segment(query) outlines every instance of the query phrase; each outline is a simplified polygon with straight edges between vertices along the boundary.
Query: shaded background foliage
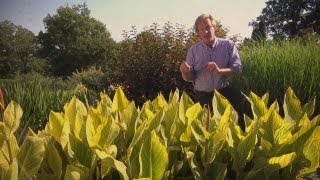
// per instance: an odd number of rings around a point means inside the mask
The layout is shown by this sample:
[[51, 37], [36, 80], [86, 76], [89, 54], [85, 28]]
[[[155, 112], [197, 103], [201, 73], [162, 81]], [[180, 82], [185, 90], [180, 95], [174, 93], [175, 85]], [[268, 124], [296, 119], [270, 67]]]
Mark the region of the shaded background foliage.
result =
[[[180, 63], [185, 60], [187, 49], [199, 39], [193, 28], [186, 30], [182, 25], [169, 22], [162, 27], [156, 23], [138, 33], [137, 29], [133, 26], [130, 30], [123, 32], [123, 41], [115, 42], [104, 24], [90, 16], [90, 11], [86, 4], [74, 6], [63, 6], [57, 9], [57, 13], [44, 18], [45, 30], [36, 36], [32, 32], [9, 21], [0, 21], [0, 86], [3, 90], [7, 102], [13, 99], [23, 106], [23, 110], [30, 109], [30, 113], [25, 113], [23, 121], [38, 130], [46, 120], [49, 109], [60, 111], [62, 106], [68, 99], [64, 96], [59, 100], [59, 91], [65, 91], [72, 96], [74, 87], [80, 83], [88, 88], [87, 95], [92, 104], [100, 91], [107, 91], [111, 96], [115, 87], [122, 86], [127, 96], [139, 105], [147, 100], [155, 98], [158, 93], [162, 92], [166, 98], [171, 90], [179, 89], [185, 91], [193, 97], [192, 84], [183, 81], [179, 69]], [[233, 85], [248, 93], [252, 90], [260, 95], [269, 91], [272, 99], [282, 101], [283, 95], [288, 86], [292, 86], [299, 97], [304, 102], [312, 97], [317, 95], [317, 110], [319, 114], [320, 91], [319, 82], [320, 56], [319, 37], [316, 33], [297, 38], [296, 30], [313, 24], [315, 32], [319, 32], [318, 21], [319, 2], [298, 0], [294, 3], [302, 3], [301, 7], [290, 4], [288, 0], [277, 3], [270, 0], [260, 16], [251, 24], [254, 28], [251, 39], [246, 39], [242, 42], [237, 40], [237, 36], [232, 36], [233, 41], [237, 41], [244, 67], [243, 76], [234, 78]], [[229, 30], [218, 20], [216, 36], [224, 38], [228, 36]], [[285, 29], [289, 27], [275, 26], [290, 21], [295, 23], [292, 30]], [[288, 13], [287, 19], [277, 18], [280, 13]], [[294, 19], [291, 15], [296, 17], [299, 13], [299, 19]], [[38, 107], [33, 104], [47, 104]], [[283, 40], [278, 38], [280, 33]], [[309, 21], [301, 23], [304, 19]], [[46, 110], [40, 111], [42, 107]], [[38, 96], [43, 96], [40, 100]]]

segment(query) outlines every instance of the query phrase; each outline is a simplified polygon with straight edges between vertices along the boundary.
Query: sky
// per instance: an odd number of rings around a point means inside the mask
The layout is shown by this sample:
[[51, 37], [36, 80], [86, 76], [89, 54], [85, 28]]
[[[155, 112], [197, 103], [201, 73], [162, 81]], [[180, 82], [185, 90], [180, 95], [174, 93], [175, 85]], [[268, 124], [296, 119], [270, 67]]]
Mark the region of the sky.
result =
[[187, 29], [192, 27], [196, 18], [201, 14], [206, 13], [212, 14], [215, 18], [221, 22], [224, 27], [228, 27], [230, 31], [229, 36], [238, 34], [243, 38], [251, 36], [252, 29], [249, 25], [250, 22], [260, 15], [262, 10], [265, 6], [266, 0], [86, 0], [0, 0], [0, 21], [9, 20], [16, 24], [28, 29], [37, 35], [40, 30], [44, 31], [43, 19], [49, 14], [54, 16], [58, 7], [67, 5], [81, 4], [86, 3], [91, 11], [90, 16], [100, 21], [105, 24], [113, 39], [119, 42], [122, 38], [122, 31], [130, 31], [132, 26], [136, 26], [138, 32], [143, 30], [144, 27], [148, 27], [155, 23], [159, 24], [161, 28], [167, 22], [182, 24]]

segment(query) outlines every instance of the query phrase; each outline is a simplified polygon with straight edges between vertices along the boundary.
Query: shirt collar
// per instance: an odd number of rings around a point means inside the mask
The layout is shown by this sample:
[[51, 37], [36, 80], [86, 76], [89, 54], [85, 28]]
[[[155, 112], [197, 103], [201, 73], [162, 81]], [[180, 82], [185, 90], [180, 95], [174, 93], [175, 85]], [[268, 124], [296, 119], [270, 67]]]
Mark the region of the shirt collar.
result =
[[217, 43], [217, 37], [215, 37], [213, 44], [210, 46], [209, 46], [206, 44], [205, 44], [203, 40], [201, 40], [202, 44], [208, 48], [212, 48], [211, 49], [215, 48], [215, 47]]

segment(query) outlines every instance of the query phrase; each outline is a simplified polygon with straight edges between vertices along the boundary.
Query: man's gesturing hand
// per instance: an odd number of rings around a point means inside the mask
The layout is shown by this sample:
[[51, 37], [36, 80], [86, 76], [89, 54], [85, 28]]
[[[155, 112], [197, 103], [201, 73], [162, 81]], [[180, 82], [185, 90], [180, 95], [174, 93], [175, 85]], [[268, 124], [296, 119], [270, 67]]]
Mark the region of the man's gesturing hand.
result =
[[184, 74], [189, 73], [191, 70], [190, 64], [189, 66], [185, 61], [181, 63], [180, 67], [180, 71]]
[[208, 70], [213, 73], [219, 73], [220, 71], [220, 69], [215, 62], [208, 62], [208, 64], [206, 66], [207, 70]]

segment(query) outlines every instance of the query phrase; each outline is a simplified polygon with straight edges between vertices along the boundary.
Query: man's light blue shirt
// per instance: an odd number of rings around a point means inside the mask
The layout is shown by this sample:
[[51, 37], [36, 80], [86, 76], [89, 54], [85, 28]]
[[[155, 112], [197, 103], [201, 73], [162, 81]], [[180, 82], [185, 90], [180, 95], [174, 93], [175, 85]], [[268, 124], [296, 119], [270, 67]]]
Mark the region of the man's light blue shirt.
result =
[[198, 42], [189, 48], [187, 55], [186, 61], [191, 67], [192, 72], [190, 81], [193, 81], [194, 85], [194, 89], [198, 91], [211, 92], [216, 89], [218, 90], [228, 86], [229, 84], [229, 77], [214, 73], [213, 73], [206, 69], [206, 65], [210, 62], [215, 62], [219, 68], [230, 68], [237, 74], [241, 74], [242, 70], [241, 60], [234, 42], [230, 40], [218, 38], [216, 37], [212, 47], [207, 46], [202, 40]]

